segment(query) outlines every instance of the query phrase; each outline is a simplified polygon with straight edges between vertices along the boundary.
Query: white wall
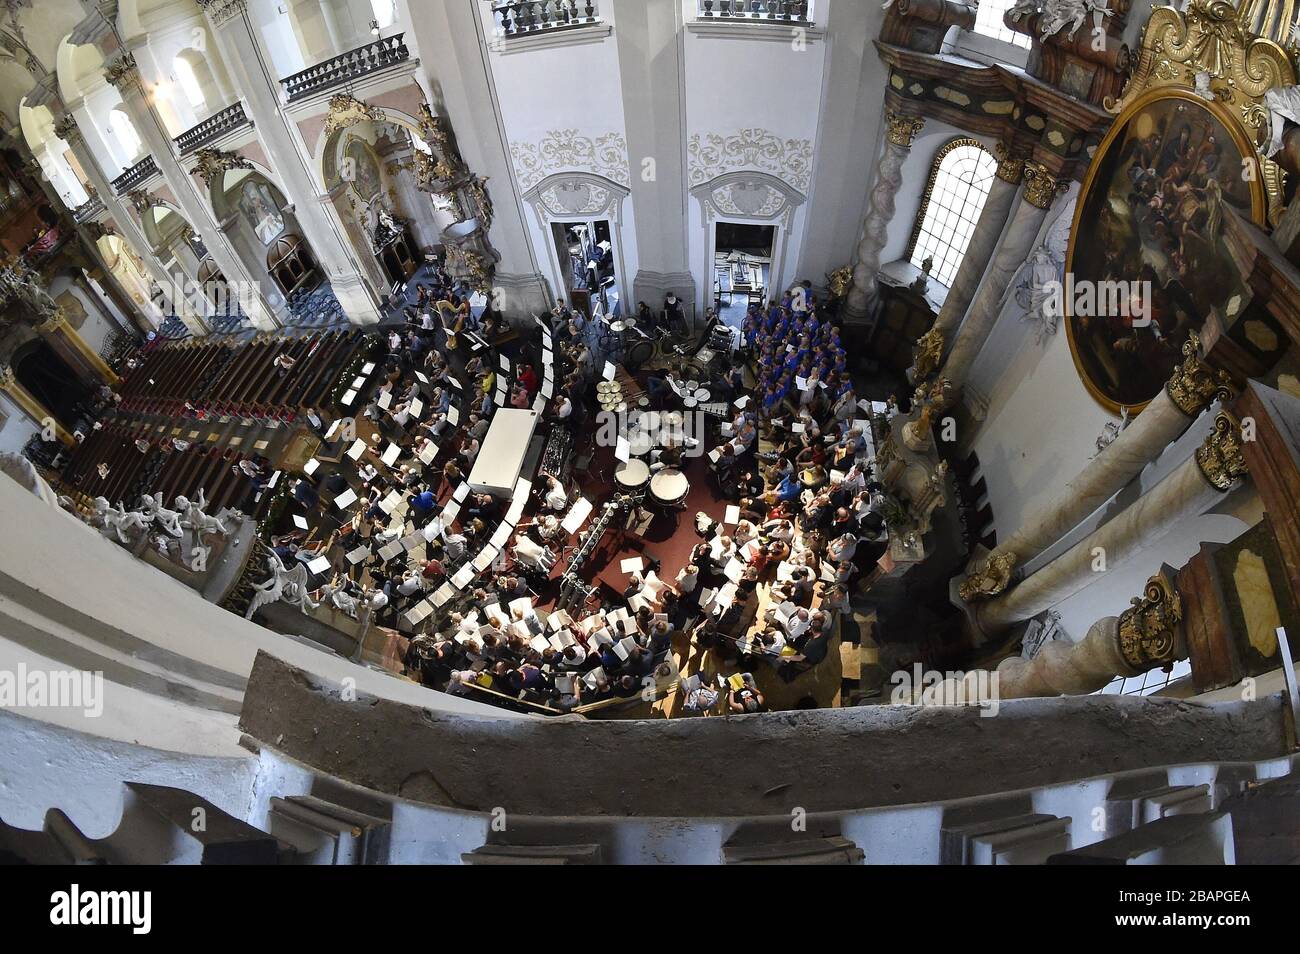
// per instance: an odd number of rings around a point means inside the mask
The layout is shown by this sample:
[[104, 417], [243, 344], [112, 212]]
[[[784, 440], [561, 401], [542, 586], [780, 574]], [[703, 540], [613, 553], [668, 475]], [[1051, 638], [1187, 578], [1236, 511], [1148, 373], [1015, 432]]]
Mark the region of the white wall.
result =
[[[546, 48], [487, 53], [517, 189], [521, 196], [547, 176], [579, 172], [600, 175], [628, 188], [634, 170], [639, 174], [642, 157], [628, 157], [617, 41], [612, 34], [595, 42]], [[565, 286], [548, 228], [544, 228], [526, 201], [525, 221], [536, 260], [558, 296]], [[611, 229], [617, 229], [616, 246], [621, 253], [620, 284], [625, 302], [632, 294], [632, 282], [639, 264], [631, 199], [625, 200], [621, 229], [611, 220]], [[486, 36], [492, 37], [495, 23], [490, 6], [483, 4], [480, 10]], [[607, 3], [600, 8], [601, 18], [618, 30], [615, 7]], [[581, 214], [563, 220], [582, 220]]]

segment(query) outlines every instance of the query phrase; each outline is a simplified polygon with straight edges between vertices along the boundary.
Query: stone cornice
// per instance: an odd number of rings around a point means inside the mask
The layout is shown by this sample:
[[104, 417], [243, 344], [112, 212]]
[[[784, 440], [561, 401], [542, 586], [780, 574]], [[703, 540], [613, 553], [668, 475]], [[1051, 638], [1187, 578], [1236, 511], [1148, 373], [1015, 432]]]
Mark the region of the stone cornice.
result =
[[945, 54], [931, 54], [875, 41], [879, 56], [892, 69], [886, 94], [887, 108], [933, 118], [973, 133], [1016, 142], [1018, 150], [1028, 152], [1054, 176], [1067, 177], [1080, 175], [1089, 160], [1086, 149], [1114, 120], [1105, 110], [1076, 98], [1020, 70], [1000, 65], [988, 65]]

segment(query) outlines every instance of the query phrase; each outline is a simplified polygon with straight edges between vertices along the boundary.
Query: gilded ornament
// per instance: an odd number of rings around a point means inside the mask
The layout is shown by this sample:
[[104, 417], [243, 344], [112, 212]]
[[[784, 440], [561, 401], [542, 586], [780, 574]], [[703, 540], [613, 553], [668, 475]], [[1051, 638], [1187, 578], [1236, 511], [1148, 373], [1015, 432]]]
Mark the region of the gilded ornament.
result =
[[924, 125], [924, 118], [895, 113], [891, 111], [886, 116], [888, 141], [893, 144], [905, 148], [910, 148], [915, 137]]
[[1210, 484], [1218, 490], [1226, 492], [1248, 473], [1243, 447], [1241, 423], [1227, 410], [1217, 413], [1211, 432], [1196, 452], [1196, 461], [1202, 473]]
[[958, 587], [959, 596], [966, 603], [987, 599], [1002, 593], [1011, 581], [1016, 562], [1016, 556], [1009, 552], [991, 554], [988, 559], [975, 565], [967, 577]]
[[1170, 667], [1175, 660], [1176, 630], [1182, 619], [1181, 596], [1168, 576], [1162, 573], [1149, 578], [1142, 597], [1132, 598], [1131, 607], [1120, 614], [1118, 626], [1119, 650], [1125, 661], [1136, 674], [1158, 667]]
[[1232, 397], [1232, 381], [1227, 373], [1214, 369], [1204, 362], [1200, 355], [1200, 337], [1193, 329], [1182, 349], [1184, 359], [1166, 385], [1166, 391], [1171, 401], [1186, 415], [1195, 418], [1216, 397], [1223, 401]]

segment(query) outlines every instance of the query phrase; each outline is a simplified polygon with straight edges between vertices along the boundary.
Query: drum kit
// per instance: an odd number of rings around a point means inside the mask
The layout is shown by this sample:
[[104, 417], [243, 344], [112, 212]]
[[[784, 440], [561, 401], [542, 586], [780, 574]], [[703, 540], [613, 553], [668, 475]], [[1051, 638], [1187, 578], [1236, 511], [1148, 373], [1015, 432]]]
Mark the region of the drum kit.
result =
[[628, 410], [624, 397], [621, 383], [617, 381], [602, 381], [597, 384], [597, 400], [602, 411], [611, 412], [619, 412]]

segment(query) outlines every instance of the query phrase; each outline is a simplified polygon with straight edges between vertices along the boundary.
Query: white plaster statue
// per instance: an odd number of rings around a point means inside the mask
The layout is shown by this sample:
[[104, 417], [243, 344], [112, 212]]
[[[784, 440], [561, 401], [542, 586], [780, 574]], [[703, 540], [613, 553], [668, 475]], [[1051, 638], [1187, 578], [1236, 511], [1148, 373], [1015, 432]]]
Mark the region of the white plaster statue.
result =
[[116, 535], [120, 543], [129, 545], [132, 541], [127, 532], [133, 536], [148, 530], [149, 520], [143, 515], [137, 512], [125, 510], [120, 503], [115, 509], [106, 498], [99, 496], [94, 501], [97, 520], [105, 536]]
[[359, 606], [358, 599], [346, 592], [344, 584], [336, 579], [319, 590], [319, 598], [321, 603], [328, 603], [353, 619], [357, 618]]
[[196, 502], [182, 496], [176, 496], [175, 503], [177, 511], [182, 514], [180, 525], [194, 532], [196, 543], [202, 546], [204, 542], [204, 534], [217, 533], [224, 537], [230, 532], [220, 519], [204, 512], [207, 505], [204, 489], [200, 488]]
[[1031, 253], [1018, 275], [1008, 287], [1007, 296], [1013, 296], [1022, 313], [1021, 320], [1033, 324], [1039, 346], [1056, 334], [1063, 313], [1062, 284], [1066, 256], [1076, 200], [1072, 198], [1061, 210], [1042, 241]]
[[1265, 150], [1265, 155], [1271, 157], [1282, 148], [1286, 120], [1300, 125], [1300, 86], [1290, 86], [1271, 89], [1266, 92], [1264, 97], [1269, 116], [1270, 138]]
[[162, 505], [161, 495], [144, 494], [141, 498], [142, 502], [142, 511], [146, 517], [156, 522], [162, 530], [171, 536], [178, 538], [182, 536], [182, 531], [180, 523], [180, 515], [177, 511], [166, 508]]
[[1041, 38], [1045, 40], [1059, 32], [1068, 25], [1067, 39], [1073, 41], [1079, 29], [1091, 13], [1095, 27], [1100, 27], [1103, 18], [1112, 16], [1114, 11], [1110, 9], [1106, 0], [1019, 0], [1009, 11], [1010, 18], [1016, 22], [1025, 17], [1041, 13], [1043, 18], [1040, 24]]
[[1104, 427], [1102, 435], [1096, 439], [1097, 454], [1092, 455], [1095, 457], [1117, 439], [1119, 435], [1130, 424], [1130, 413], [1128, 407], [1122, 407], [1121, 412], [1121, 421], [1117, 422], [1107, 422]]
[[254, 584], [252, 597], [245, 615], [248, 620], [264, 606], [280, 601], [298, 605], [303, 612], [314, 609], [319, 605], [311, 600], [308, 588], [309, 575], [305, 566], [298, 564], [287, 570], [277, 554], [272, 552], [268, 555], [267, 566], [272, 575], [260, 584]]

